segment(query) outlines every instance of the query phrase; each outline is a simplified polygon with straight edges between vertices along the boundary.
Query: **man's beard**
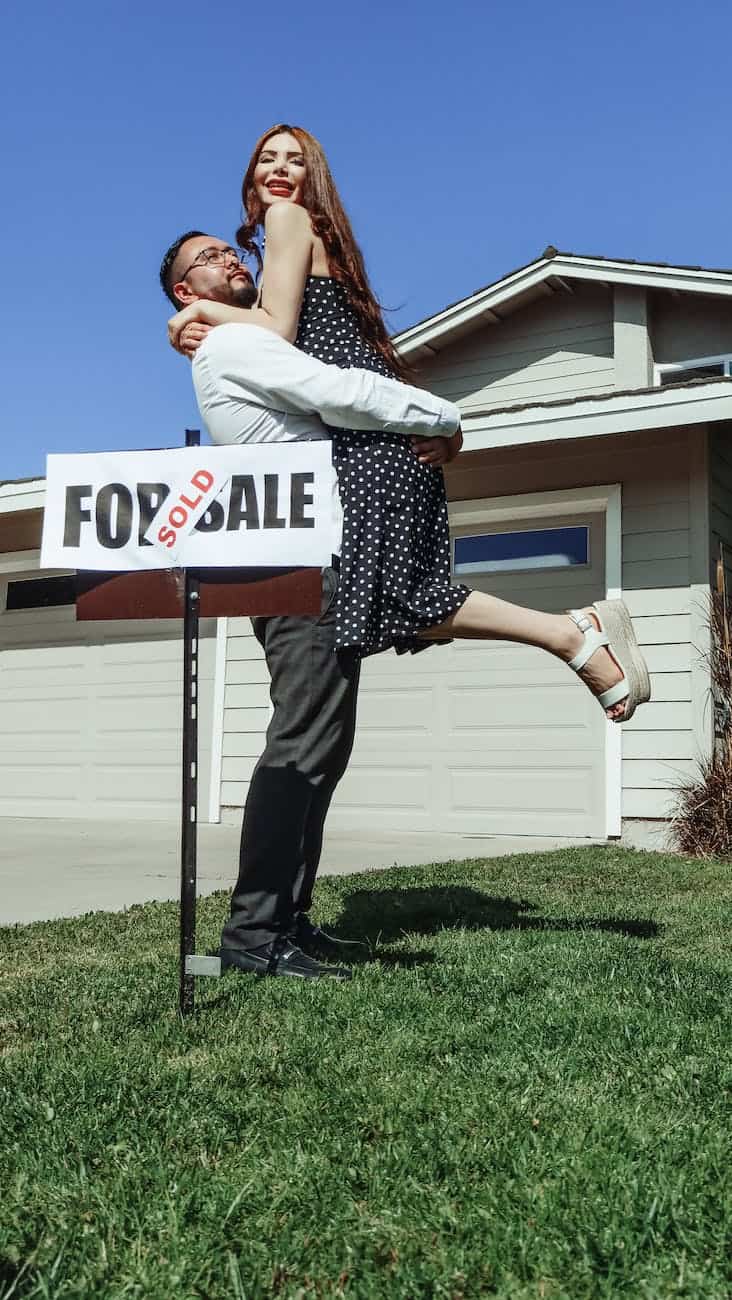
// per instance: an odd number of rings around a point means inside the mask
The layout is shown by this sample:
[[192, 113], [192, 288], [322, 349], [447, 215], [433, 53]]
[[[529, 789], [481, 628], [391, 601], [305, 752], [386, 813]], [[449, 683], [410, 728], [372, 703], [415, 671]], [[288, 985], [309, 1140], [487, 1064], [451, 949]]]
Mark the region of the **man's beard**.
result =
[[258, 291], [254, 283], [249, 279], [238, 279], [229, 285], [231, 296], [231, 305], [244, 308], [249, 308], [255, 305], [258, 295]]

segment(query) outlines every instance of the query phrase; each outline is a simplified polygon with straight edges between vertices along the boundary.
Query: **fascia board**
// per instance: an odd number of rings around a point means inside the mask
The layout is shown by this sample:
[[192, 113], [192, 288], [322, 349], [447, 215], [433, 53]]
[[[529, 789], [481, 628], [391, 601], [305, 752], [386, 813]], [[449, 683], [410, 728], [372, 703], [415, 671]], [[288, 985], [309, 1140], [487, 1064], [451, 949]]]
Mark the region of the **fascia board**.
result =
[[706, 293], [716, 296], [732, 296], [732, 274], [701, 270], [697, 271], [646, 264], [636, 264], [632, 265], [587, 259], [572, 259], [559, 257], [554, 259], [548, 273], [597, 282], [609, 282], [653, 289], [670, 289], [680, 292]]
[[551, 264], [543, 261], [526, 267], [494, 285], [395, 336], [393, 341], [400, 355], [407, 355], [442, 335], [482, 317], [486, 311], [499, 307], [501, 303], [538, 284], [547, 278], [546, 268]]
[[41, 479], [22, 483], [10, 483], [0, 486], [0, 513], [5, 513], [43, 508], [45, 499], [45, 479]]
[[719, 393], [719, 385], [709, 385], [687, 392], [663, 392], [598, 400], [589, 399], [564, 408], [536, 408], [530, 411], [504, 412], [491, 418], [490, 412], [464, 415], [462, 424], [465, 452], [470, 451], [611, 435], [661, 428], [732, 419], [732, 392]]
[[394, 343], [399, 354], [406, 357], [441, 340], [446, 340], [452, 332], [473, 322], [479, 322], [484, 315], [514, 297], [554, 276], [584, 280], [588, 282], [621, 284], [652, 289], [664, 289], [732, 297], [732, 274], [704, 271], [695, 271], [641, 264], [631, 266], [623, 263], [557, 256], [549, 260], [542, 260], [520, 270], [446, 310], [394, 336]]

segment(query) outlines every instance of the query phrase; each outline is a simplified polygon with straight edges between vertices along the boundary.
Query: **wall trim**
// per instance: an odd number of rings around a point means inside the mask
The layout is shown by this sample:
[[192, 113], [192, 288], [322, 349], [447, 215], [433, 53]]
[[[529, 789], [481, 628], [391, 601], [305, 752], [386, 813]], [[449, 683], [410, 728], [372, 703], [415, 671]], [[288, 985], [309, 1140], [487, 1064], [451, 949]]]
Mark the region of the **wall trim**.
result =
[[212, 719], [211, 761], [209, 799], [209, 823], [218, 823], [221, 819], [221, 782], [223, 753], [224, 717], [228, 632], [228, 617], [217, 618]]
[[714, 715], [708, 659], [711, 648], [711, 631], [709, 623], [709, 602], [711, 586], [710, 539], [711, 535], [710, 496], [709, 429], [689, 430], [689, 486], [690, 520], [689, 529], [691, 578], [690, 591], [692, 732], [698, 755], [702, 759], [712, 755], [714, 742]]

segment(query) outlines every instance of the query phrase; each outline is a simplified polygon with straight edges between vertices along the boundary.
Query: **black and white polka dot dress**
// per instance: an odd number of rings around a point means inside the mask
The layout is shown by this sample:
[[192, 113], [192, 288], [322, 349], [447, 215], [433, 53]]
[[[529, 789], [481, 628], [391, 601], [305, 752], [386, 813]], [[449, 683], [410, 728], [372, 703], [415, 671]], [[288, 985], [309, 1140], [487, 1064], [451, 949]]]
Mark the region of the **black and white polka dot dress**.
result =
[[[450, 551], [446, 497], [442, 470], [420, 464], [404, 435], [333, 429], [333, 451], [344, 515], [340, 578], [336, 609], [336, 647], [353, 649], [365, 656], [393, 647], [399, 652], [423, 650], [431, 643], [416, 638], [417, 631], [438, 624], [462, 606], [470, 589], [450, 584]], [[342, 285], [332, 277], [310, 276], [306, 283], [296, 343], [302, 351], [343, 368], [359, 367], [390, 375], [384, 359], [361, 339], [357, 320]]]

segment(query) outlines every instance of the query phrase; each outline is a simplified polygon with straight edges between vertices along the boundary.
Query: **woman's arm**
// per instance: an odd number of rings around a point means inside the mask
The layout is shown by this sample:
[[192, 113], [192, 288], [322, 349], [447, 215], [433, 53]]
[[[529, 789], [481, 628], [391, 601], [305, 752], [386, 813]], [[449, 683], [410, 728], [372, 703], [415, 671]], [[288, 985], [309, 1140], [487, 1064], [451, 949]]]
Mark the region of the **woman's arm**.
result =
[[267, 210], [264, 223], [266, 240], [262, 283], [263, 287], [261, 311], [270, 319], [270, 327], [288, 341], [293, 343], [296, 336], [305, 283], [311, 269], [314, 237], [309, 213], [303, 208], [287, 202], [275, 204]]
[[[212, 300], [198, 299], [181, 310], [168, 320], [167, 328], [170, 342], [173, 348], [185, 355], [191, 355], [191, 339], [188, 334], [182, 337], [184, 329], [193, 323], [200, 323], [208, 327], [229, 323], [246, 324], [255, 324], [273, 330], [275, 325], [265, 312], [255, 308], [240, 308]], [[198, 338], [196, 345], [203, 340]]]
[[181, 340], [181, 332], [193, 321], [211, 326], [226, 323], [252, 324], [272, 330], [293, 343], [296, 336], [305, 282], [312, 263], [313, 234], [309, 215], [304, 208], [288, 203], [279, 203], [270, 208], [265, 217], [266, 246], [263, 276], [264, 299], [262, 307], [242, 308], [208, 300], [199, 299], [174, 315], [168, 322], [169, 341], [175, 349], [187, 355], [190, 351]]

